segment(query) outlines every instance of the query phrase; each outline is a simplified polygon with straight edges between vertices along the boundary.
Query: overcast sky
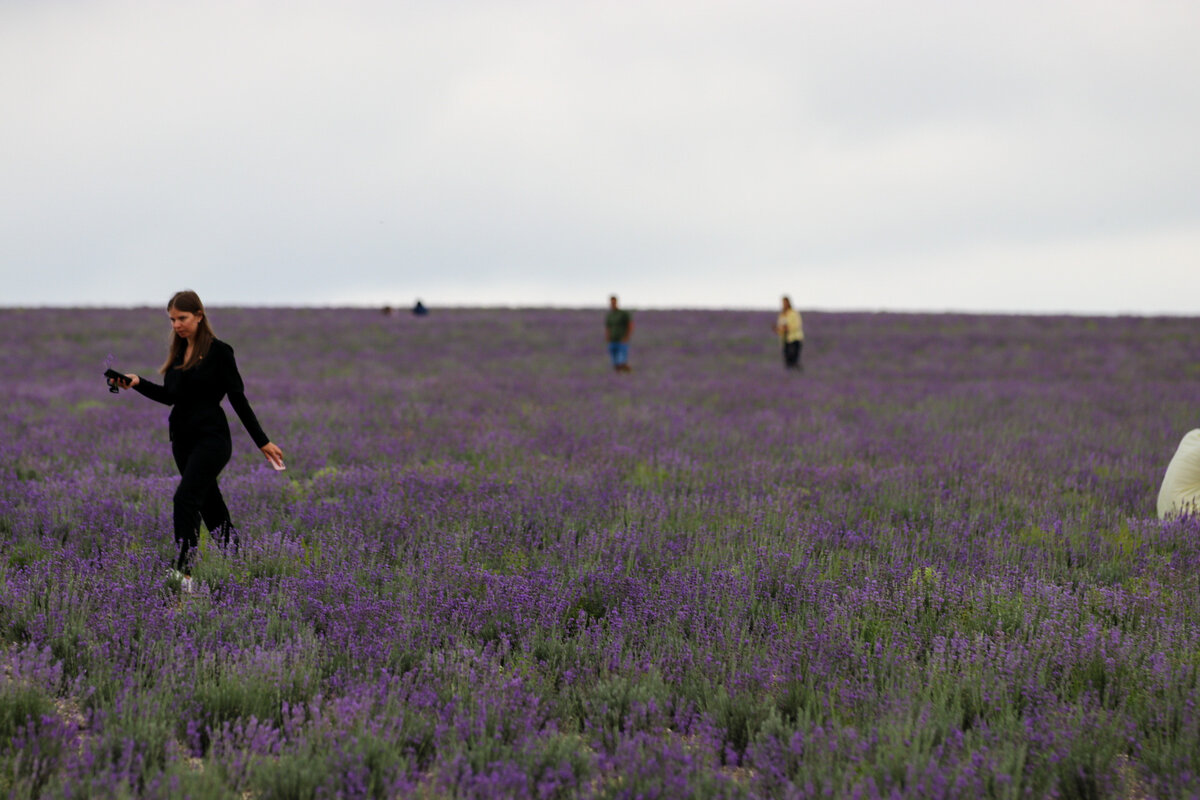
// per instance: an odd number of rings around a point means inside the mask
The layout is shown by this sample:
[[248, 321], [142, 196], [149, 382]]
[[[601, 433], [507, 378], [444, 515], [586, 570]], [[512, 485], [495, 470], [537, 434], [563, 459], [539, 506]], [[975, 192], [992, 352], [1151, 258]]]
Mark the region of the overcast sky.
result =
[[776, 2], [753, 0], [294, 2], [0, 0], [0, 305], [159, 305], [177, 288], [195, 288], [210, 305], [505, 305], [602, 306], [612, 291], [629, 307], [772, 307], [788, 292], [800, 308], [1200, 314], [1200, 4], [1191, 0]]

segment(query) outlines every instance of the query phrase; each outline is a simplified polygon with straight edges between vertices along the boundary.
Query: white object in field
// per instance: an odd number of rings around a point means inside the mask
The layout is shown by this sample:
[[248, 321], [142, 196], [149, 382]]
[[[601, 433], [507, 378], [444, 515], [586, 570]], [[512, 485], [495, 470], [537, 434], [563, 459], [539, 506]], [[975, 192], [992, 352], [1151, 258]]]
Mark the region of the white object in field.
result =
[[1166, 470], [1157, 500], [1157, 510], [1159, 519], [1189, 513], [1200, 513], [1200, 429], [1193, 429], [1184, 436]]

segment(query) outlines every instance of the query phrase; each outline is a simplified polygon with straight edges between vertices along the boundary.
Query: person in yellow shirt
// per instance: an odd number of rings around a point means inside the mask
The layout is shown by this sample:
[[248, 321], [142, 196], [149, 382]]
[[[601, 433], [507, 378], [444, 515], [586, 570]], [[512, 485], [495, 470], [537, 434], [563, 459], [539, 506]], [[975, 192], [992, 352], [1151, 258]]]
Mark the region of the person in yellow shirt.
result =
[[782, 309], [777, 318], [774, 331], [780, 338], [783, 348], [784, 365], [786, 369], [793, 369], [802, 372], [801, 353], [804, 337], [801, 315], [792, 307], [789, 296], [783, 296], [782, 301]]

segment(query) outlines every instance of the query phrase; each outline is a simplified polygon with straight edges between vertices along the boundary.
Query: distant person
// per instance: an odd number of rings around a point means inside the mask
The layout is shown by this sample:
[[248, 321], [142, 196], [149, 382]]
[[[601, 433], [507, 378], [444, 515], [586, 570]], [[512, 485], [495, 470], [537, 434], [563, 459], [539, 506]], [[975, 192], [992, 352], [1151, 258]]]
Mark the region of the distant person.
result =
[[282, 450], [264, 433], [246, 397], [231, 345], [216, 339], [199, 296], [193, 291], [178, 291], [166, 306], [172, 329], [167, 357], [159, 371], [164, 376], [162, 386], [131, 373], [114, 383], [124, 389], [133, 388], [145, 397], [173, 407], [168, 418], [172, 453], [182, 477], [173, 497], [174, 536], [180, 550], [174, 568], [184, 592], [192, 592], [190, 558], [199, 538], [199, 525], [201, 518], [220, 546], [237, 545], [237, 535], [216, 481], [232, 454], [231, 432], [220, 402], [226, 396], [251, 438], [275, 469], [283, 470]]
[[412, 310], [412, 314], [415, 316], [424, 316], [428, 314], [428, 310], [421, 300], [418, 299]]
[[1157, 512], [1160, 519], [1191, 514], [1200, 514], [1200, 429], [1193, 429], [1183, 437], [1166, 470], [1157, 499]]
[[802, 322], [799, 312], [794, 309], [788, 296], [783, 296], [782, 301], [782, 308], [778, 316], [773, 330], [780, 338], [782, 344], [785, 369], [792, 369], [802, 372], [801, 352], [804, 338]]
[[628, 363], [629, 343], [634, 327], [631, 313], [618, 307], [618, 298], [613, 294], [610, 298], [610, 309], [605, 318], [605, 337], [612, 365], [615, 372], [632, 372], [631, 368]]
[[390, 305], [386, 305], [382, 307], [382, 314], [385, 316], [390, 316], [393, 310]]

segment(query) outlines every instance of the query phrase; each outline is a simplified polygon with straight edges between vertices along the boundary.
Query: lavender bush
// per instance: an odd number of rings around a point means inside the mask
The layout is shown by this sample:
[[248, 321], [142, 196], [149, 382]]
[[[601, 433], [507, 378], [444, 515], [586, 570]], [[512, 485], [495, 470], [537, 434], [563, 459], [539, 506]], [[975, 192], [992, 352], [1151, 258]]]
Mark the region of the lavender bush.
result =
[[150, 375], [163, 357], [167, 327], [161, 310], [0, 310], [0, 360], [8, 378], [0, 435], [0, 790], [12, 797], [431, 798], [1184, 797], [1200, 793], [1200, 522], [1153, 518], [1156, 487], [1181, 435], [1199, 424], [1200, 332], [1194, 319], [806, 314], [805, 374], [786, 374], [765, 312], [638, 312], [630, 376], [608, 370], [598, 310], [441, 310], [421, 319], [360, 310], [213, 309], [216, 333], [234, 345], [259, 419], [287, 456], [288, 471], [272, 472], [233, 418], [235, 454], [221, 481], [243, 543], [236, 556], [203, 541], [195, 595], [162, 577], [173, 553], [169, 503], [175, 484], [163, 407], [130, 393], [110, 396], [100, 375], [110, 355], [116, 368]]

